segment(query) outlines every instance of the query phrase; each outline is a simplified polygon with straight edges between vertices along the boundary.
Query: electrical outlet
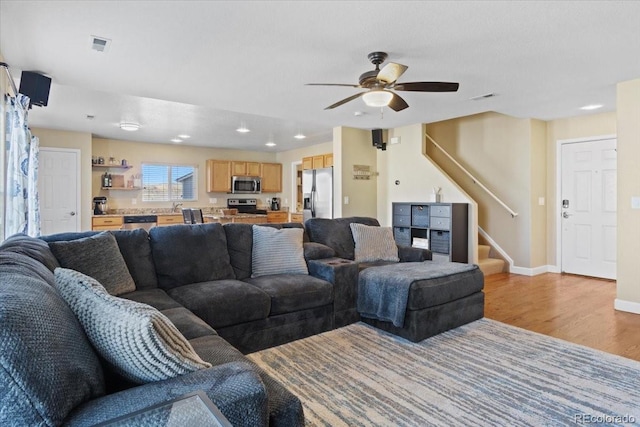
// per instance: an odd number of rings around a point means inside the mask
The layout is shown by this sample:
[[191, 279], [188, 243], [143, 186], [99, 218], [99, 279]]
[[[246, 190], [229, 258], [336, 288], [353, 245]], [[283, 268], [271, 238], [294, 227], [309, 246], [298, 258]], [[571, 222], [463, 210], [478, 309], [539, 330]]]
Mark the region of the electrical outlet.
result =
[[217, 198], [209, 198], [209, 203], [212, 204], [217, 204], [218, 201]]
[[132, 198], [131, 200], [131, 204], [134, 205], [138, 204], [137, 203], [137, 199], [136, 198]]

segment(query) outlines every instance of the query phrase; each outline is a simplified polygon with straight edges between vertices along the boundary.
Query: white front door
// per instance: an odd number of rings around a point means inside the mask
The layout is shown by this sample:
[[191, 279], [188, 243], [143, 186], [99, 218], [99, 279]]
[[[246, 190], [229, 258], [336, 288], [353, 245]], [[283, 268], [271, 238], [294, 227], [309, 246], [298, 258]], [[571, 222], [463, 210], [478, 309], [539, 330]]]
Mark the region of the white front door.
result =
[[616, 138], [563, 144], [561, 148], [561, 218], [562, 272], [612, 279], [616, 279], [616, 175], [617, 171], [616, 152]]
[[39, 161], [38, 186], [41, 214], [41, 234], [45, 235], [63, 232], [80, 231], [80, 183], [79, 179], [80, 169], [80, 150], [68, 149], [61, 149], [41, 147]]

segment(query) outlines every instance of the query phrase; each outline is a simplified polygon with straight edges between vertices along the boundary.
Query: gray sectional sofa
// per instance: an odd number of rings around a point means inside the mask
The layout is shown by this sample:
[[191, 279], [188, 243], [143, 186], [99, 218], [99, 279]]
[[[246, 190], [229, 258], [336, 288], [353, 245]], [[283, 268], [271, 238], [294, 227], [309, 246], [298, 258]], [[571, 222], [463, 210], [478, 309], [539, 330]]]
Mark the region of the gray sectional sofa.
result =
[[[252, 224], [195, 224], [122, 231], [69, 233], [33, 238], [22, 235], [12, 236], [0, 245], [0, 425], [91, 425], [148, 407], [197, 390], [203, 390], [234, 426], [295, 426], [304, 424], [304, 415], [299, 399], [246, 358], [245, 354], [319, 333], [360, 320], [356, 307], [359, 266], [336, 246], [323, 244], [323, 231], [315, 230], [315, 243], [304, 230], [303, 261], [309, 274], [285, 272], [254, 277], [252, 260], [254, 244]], [[82, 271], [85, 266], [104, 265], [99, 274], [107, 282], [117, 273], [110, 263], [113, 256], [122, 258], [131, 280], [130, 288], [120, 289], [117, 297], [153, 306], [171, 321], [201, 359], [212, 367], [159, 381], [139, 385], [123, 377], [96, 352], [75, 315], [58, 291], [53, 271], [57, 268]], [[431, 257], [429, 251], [400, 247], [401, 261], [422, 261]], [[302, 224], [268, 224], [276, 228], [301, 228]], [[106, 237], [114, 241], [115, 248], [101, 243]], [[377, 220], [357, 219], [376, 226]]]

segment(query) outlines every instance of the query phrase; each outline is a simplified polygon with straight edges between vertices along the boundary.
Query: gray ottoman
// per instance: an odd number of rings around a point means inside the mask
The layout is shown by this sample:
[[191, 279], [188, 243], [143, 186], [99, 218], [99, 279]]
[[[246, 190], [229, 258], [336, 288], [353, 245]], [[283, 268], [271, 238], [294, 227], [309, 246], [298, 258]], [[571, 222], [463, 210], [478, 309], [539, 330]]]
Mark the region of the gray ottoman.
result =
[[423, 262], [402, 263], [368, 268], [361, 272], [358, 281], [358, 310], [363, 321], [376, 327], [415, 342], [479, 319], [484, 316], [484, 275], [476, 265], [425, 261]]

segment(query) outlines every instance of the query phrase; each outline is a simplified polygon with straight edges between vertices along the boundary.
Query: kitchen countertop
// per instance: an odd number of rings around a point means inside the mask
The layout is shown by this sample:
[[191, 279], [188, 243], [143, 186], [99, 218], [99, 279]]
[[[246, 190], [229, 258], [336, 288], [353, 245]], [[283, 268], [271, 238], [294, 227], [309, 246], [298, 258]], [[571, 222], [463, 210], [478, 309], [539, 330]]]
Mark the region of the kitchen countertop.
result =
[[207, 214], [203, 215], [204, 220], [205, 219], [211, 219], [218, 220], [222, 219], [226, 220], [236, 218], [265, 218], [268, 216], [265, 214], [257, 214], [241, 213], [237, 213], [239, 214], [231, 215], [211, 214]]

